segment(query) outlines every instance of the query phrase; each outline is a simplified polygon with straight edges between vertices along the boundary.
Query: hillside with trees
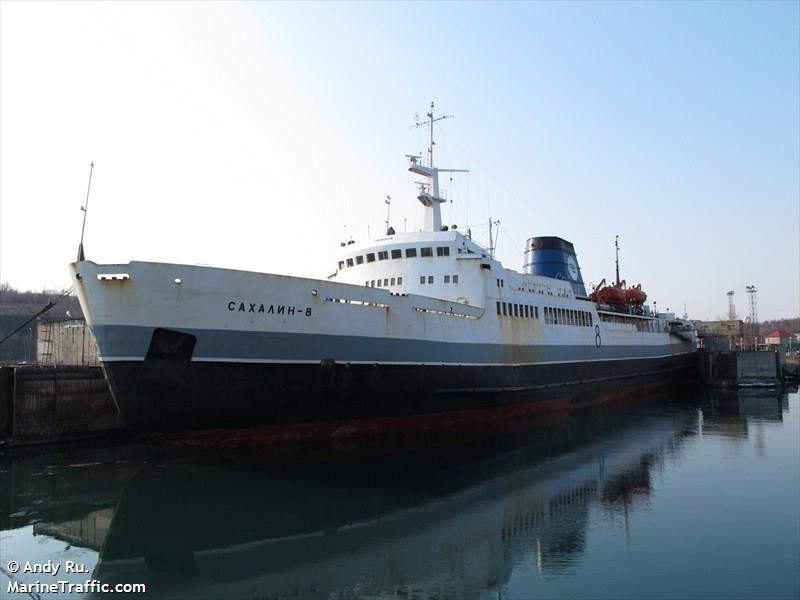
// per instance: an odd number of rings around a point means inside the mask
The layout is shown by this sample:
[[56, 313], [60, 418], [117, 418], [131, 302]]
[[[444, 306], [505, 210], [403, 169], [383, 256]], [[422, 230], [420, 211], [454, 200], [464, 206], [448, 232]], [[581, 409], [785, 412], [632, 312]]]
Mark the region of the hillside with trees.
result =
[[[0, 339], [2, 339], [48, 304], [62, 295], [63, 291], [20, 292], [5, 283], [0, 285]], [[0, 345], [0, 363], [7, 362], [36, 361], [36, 319], [13, 336]], [[38, 318], [44, 320], [83, 318], [83, 314], [76, 296], [71, 295], [61, 299], [55, 306]]]

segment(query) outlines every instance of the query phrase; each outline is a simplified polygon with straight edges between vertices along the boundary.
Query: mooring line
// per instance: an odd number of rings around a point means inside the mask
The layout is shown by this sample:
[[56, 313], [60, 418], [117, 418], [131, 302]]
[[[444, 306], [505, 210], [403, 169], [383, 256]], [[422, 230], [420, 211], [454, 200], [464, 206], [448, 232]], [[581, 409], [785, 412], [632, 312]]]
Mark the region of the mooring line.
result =
[[4, 337], [0, 342], [0, 345], [24, 328], [28, 324], [58, 304], [58, 302], [72, 292], [75, 286], [73, 286], [64, 292], [55, 300], [50, 302], [44, 307], [9, 334]]

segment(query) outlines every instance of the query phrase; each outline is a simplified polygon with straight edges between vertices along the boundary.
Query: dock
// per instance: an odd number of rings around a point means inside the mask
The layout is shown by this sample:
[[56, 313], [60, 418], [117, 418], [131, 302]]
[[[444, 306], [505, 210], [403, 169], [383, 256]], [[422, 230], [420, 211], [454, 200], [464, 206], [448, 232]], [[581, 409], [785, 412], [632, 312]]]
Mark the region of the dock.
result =
[[124, 424], [118, 412], [100, 366], [61, 366], [11, 365], [0, 367], [0, 445], [26, 445], [35, 443], [80, 440], [116, 435], [124, 431]]

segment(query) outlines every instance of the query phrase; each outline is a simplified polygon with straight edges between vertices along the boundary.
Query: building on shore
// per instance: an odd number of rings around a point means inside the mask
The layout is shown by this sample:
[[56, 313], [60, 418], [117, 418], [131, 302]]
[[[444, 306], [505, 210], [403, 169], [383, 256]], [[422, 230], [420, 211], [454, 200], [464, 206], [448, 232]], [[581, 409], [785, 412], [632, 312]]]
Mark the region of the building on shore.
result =
[[715, 351], [728, 352], [737, 350], [737, 346], [744, 333], [744, 324], [742, 320], [720, 320], [718, 321], [699, 321], [695, 322], [698, 338], [698, 348], [710, 351]]
[[795, 335], [787, 331], [778, 329], [771, 332], [765, 336], [765, 344], [769, 347], [777, 347], [785, 349], [790, 349], [797, 346], [795, 340]]
[[40, 321], [37, 325], [37, 364], [44, 366], [96, 366], [100, 364], [98, 360], [96, 343], [93, 334], [84, 319], [71, 319], [67, 320], [56, 320]]

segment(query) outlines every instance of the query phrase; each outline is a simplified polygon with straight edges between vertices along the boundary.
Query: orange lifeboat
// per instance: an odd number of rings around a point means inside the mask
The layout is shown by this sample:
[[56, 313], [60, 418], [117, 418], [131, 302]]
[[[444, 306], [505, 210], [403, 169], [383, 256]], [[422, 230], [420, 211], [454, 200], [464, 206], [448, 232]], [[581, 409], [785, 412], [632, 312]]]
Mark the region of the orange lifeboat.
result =
[[617, 306], [623, 306], [626, 302], [626, 291], [624, 288], [624, 281], [617, 285], [609, 286], [604, 285], [607, 281], [603, 279], [590, 296], [593, 301], [602, 304]]
[[647, 294], [641, 290], [641, 284], [637, 284], [636, 286], [625, 289], [625, 302], [629, 305], [636, 307], [643, 305], [647, 298]]

